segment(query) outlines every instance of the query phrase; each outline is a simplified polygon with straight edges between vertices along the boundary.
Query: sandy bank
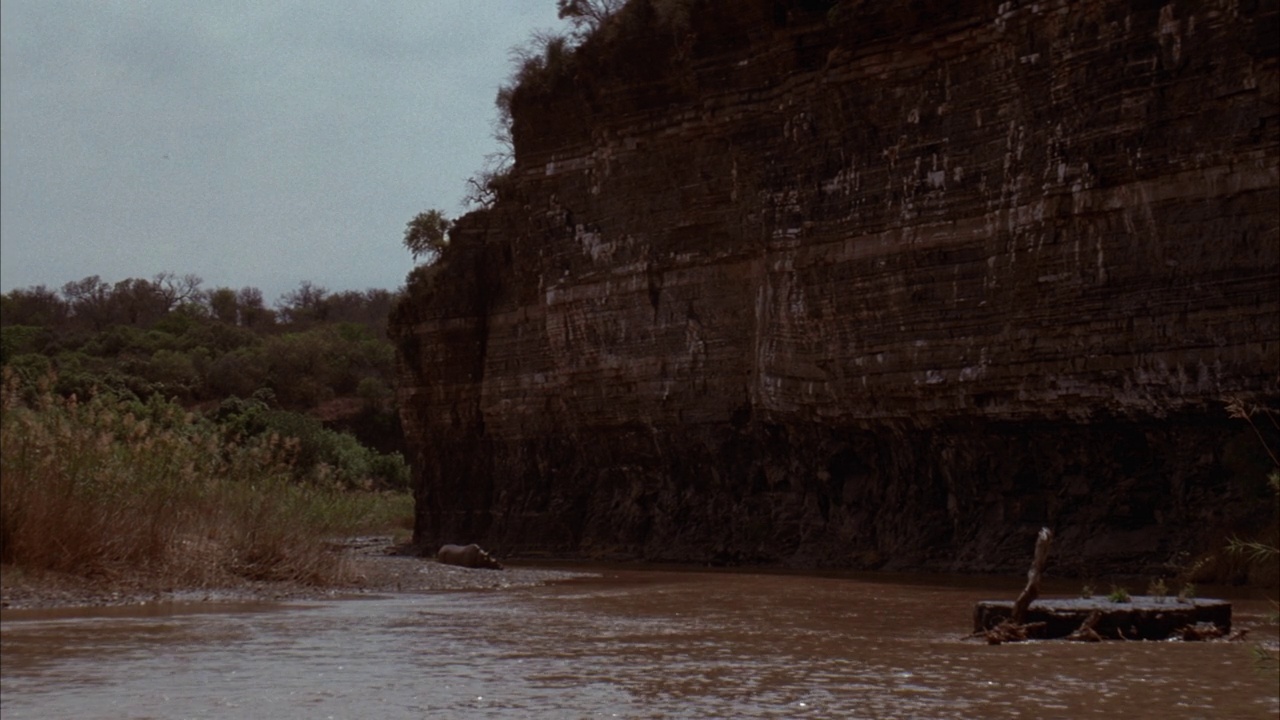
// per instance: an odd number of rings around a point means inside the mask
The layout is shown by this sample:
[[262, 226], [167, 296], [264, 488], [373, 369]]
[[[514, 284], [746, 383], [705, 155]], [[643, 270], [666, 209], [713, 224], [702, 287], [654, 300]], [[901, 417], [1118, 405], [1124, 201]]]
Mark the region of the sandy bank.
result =
[[235, 581], [215, 587], [167, 587], [161, 579], [127, 573], [89, 578], [57, 573], [30, 574], [9, 566], [0, 568], [0, 607], [7, 609], [114, 606], [176, 601], [301, 600], [405, 592], [436, 592], [470, 590], [494, 590], [543, 584], [584, 576], [581, 572], [519, 567], [502, 570], [479, 570], [443, 565], [431, 559], [397, 554], [390, 535], [352, 538], [335, 544], [334, 551], [342, 554], [348, 580], [322, 587], [289, 582]]

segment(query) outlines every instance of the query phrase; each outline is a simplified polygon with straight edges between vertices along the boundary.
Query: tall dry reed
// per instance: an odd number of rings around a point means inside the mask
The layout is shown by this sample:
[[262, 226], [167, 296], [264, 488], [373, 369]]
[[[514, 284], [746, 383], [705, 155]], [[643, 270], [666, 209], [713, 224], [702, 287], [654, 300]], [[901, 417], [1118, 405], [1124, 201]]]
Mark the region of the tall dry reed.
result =
[[326, 539], [367, 529], [382, 503], [377, 497], [292, 481], [292, 444], [273, 436], [238, 443], [224, 441], [217, 425], [156, 397], [146, 403], [104, 394], [85, 400], [57, 397], [44, 385], [32, 389], [6, 374], [0, 408], [0, 562], [28, 570], [51, 570], [86, 576], [145, 576], [174, 587], [213, 586], [238, 579], [291, 581], [318, 584], [340, 580], [344, 571], [340, 558], [325, 550]]

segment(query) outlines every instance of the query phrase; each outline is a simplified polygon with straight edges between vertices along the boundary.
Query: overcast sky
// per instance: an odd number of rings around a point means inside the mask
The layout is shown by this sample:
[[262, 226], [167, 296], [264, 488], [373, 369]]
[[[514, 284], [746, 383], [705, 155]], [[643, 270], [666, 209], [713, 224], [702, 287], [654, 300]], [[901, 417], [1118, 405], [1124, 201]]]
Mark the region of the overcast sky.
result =
[[452, 218], [462, 213], [466, 182], [499, 147], [493, 137], [494, 95], [511, 71], [510, 48], [527, 42], [533, 31], [559, 28], [554, 0], [379, 0], [375, 2], [236, 0], [3, 0], [0, 14], [0, 292], [41, 284], [55, 288], [95, 273], [110, 282], [168, 271], [201, 275], [205, 286], [259, 287], [270, 303], [305, 280], [335, 291], [400, 287], [413, 262], [401, 243], [405, 224], [422, 209], [439, 208]]

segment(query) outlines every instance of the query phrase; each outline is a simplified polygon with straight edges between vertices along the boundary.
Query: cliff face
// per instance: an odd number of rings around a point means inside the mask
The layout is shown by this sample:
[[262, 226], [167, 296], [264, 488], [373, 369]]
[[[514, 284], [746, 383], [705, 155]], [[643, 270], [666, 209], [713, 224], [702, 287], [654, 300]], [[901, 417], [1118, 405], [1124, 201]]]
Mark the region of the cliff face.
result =
[[684, 15], [637, 9], [630, 21], [651, 31], [584, 45], [578, 69], [541, 89], [521, 88], [513, 98], [517, 160], [511, 184], [494, 208], [462, 219], [445, 260], [413, 281], [393, 327], [401, 352], [401, 415], [414, 456], [420, 543], [477, 541], [504, 555], [549, 552], [671, 560], [994, 570], [1024, 567], [1038, 527], [1055, 527], [1059, 562], [1083, 573], [1143, 569], [1218, 544], [1224, 531], [1270, 521], [1265, 455], [1247, 423], [1226, 417], [1226, 398], [1276, 406], [1280, 400], [1280, 98], [1276, 2], [1149, 3], [1106, 0], [1019, 2], [706, 2]]

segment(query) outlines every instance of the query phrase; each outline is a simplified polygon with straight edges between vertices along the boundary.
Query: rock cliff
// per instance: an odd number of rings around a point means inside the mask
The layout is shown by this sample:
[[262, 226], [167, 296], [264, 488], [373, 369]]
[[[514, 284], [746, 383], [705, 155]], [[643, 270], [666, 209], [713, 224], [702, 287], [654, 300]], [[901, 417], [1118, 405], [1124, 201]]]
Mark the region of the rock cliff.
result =
[[987, 570], [1023, 569], [1039, 526], [1054, 527], [1061, 572], [1153, 571], [1177, 556], [1214, 547], [1225, 533], [1274, 522], [1264, 479], [1269, 462], [1250, 426], [1223, 411], [1226, 399], [1280, 405], [1280, 81], [1277, 1], [1161, 2], [1091, 0], [1023, 2], [632, 1], [612, 34], [600, 33], [511, 95], [516, 162], [495, 206], [462, 218], [440, 263], [414, 273], [392, 329], [400, 350], [402, 416], [415, 467], [418, 543], [478, 542], [504, 556], [543, 553], [698, 562]]

